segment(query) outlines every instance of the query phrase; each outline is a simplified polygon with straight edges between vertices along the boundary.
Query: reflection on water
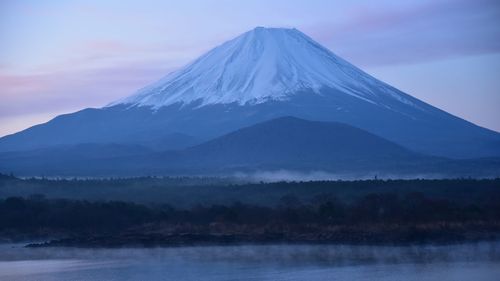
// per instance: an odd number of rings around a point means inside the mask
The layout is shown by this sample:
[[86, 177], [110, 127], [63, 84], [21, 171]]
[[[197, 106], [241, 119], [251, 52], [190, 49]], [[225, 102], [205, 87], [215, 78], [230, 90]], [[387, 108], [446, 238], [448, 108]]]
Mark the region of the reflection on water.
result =
[[460, 245], [442, 246], [409, 246], [405, 247], [321, 245], [227, 246], [165, 248], [141, 249], [85, 249], [63, 248], [30, 249], [24, 248], [20, 245], [5, 244], [0, 246], [0, 280], [135, 280], [440, 280], [497, 280], [500, 275], [500, 242], [490, 242]]

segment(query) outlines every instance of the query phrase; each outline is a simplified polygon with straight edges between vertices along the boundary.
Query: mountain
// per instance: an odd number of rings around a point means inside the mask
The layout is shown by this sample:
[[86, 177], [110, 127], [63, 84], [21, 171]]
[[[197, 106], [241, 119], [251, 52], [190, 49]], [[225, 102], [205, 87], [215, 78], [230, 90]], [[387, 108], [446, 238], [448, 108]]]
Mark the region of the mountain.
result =
[[[198, 107], [216, 104], [258, 104], [272, 100], [276, 101], [285, 100], [303, 90], [307, 90], [319, 95], [324, 87], [339, 90], [348, 95], [372, 104], [383, 104], [385, 99], [393, 100], [417, 107], [411, 97], [391, 89], [345, 61], [317, 43], [296, 29], [280, 29], [259, 27], [227, 42], [207, 53], [185, 67], [168, 75], [159, 81], [139, 91], [135, 94], [110, 104], [110, 106], [124, 104], [135, 106], [148, 106], [156, 109], [178, 103], [185, 104], [196, 103]], [[375, 91], [374, 87], [382, 87], [386, 91]]]
[[292, 117], [282, 117], [247, 127], [246, 127], [191, 148], [184, 150], [182, 154], [188, 167], [204, 166], [223, 167], [262, 167], [312, 169], [328, 169], [334, 167], [347, 170], [361, 169], [365, 167], [382, 168], [388, 163], [394, 164], [402, 161], [411, 162], [429, 157], [412, 152], [400, 146], [360, 129], [345, 124], [330, 122], [309, 121]]
[[479, 176], [484, 169], [489, 169], [489, 174], [500, 174], [499, 165], [480, 164], [481, 169], [471, 169], [471, 165], [456, 164], [455, 160], [426, 156], [412, 151], [360, 129], [342, 123], [309, 121], [292, 117], [282, 117], [243, 128], [195, 146], [181, 150], [157, 152], [138, 146], [122, 145], [80, 144], [75, 146], [39, 149], [28, 151], [0, 153], [0, 170], [9, 171], [26, 176], [105, 176], [178, 175], [228, 175], [238, 172], [251, 172], [285, 170], [292, 171], [321, 171], [343, 175], [371, 176], [375, 174], [408, 175], [436, 174], [438, 170], [440, 175], [466, 175]]
[[32, 151], [8, 152], [0, 153], [0, 170], [25, 176], [115, 176], [174, 175], [231, 175], [235, 173], [252, 173], [281, 171], [296, 172], [325, 172], [340, 176], [357, 177], [372, 177], [373, 175], [407, 177], [423, 176], [438, 177], [452, 177], [461, 176], [488, 177], [500, 175], [500, 159], [468, 160], [453, 160], [419, 154], [363, 130], [345, 124], [330, 122], [309, 121], [292, 117], [281, 117], [240, 129], [195, 146], [175, 151], [152, 151], [140, 146], [87, 144], [64, 147], [37, 149]]
[[87, 144], [66, 145], [22, 151], [18, 151], [4, 152], [0, 153], [0, 170], [13, 172], [21, 176], [80, 176], [115, 175], [117, 170], [114, 165], [115, 160], [125, 158], [129, 159], [133, 156], [137, 157], [143, 155], [147, 155], [153, 151], [145, 147], [136, 145], [110, 144], [105, 144], [85, 143]]
[[247, 126], [282, 116], [293, 116], [309, 120], [345, 123], [362, 129], [420, 153], [453, 158], [471, 158], [500, 156], [500, 134], [473, 124], [436, 108], [398, 90], [374, 78], [336, 55], [296, 29], [270, 28], [259, 27], [245, 33], [213, 49], [191, 63], [168, 75], [159, 81], [140, 90], [131, 96], [111, 103], [103, 108], [87, 109], [70, 114], [59, 116], [48, 122], [0, 139], [0, 151], [28, 150], [61, 145], [75, 145], [81, 143], [140, 145], [155, 149], [160, 143], [160, 149], [173, 148], [185, 148]]

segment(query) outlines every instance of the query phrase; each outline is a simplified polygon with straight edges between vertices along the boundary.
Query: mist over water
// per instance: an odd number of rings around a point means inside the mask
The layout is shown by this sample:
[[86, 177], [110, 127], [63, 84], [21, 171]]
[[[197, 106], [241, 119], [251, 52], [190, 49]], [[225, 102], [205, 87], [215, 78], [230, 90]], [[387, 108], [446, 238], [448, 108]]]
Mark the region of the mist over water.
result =
[[24, 248], [20, 245], [7, 244], [0, 246], [0, 280], [26, 281], [31, 280], [199, 280], [437, 280], [496, 280], [500, 273], [500, 242], [484, 242], [471, 244], [438, 246], [358, 246], [336, 245], [264, 245], [185, 247], [164, 248], [94, 249], [59, 248], [40, 248], [36, 249]]

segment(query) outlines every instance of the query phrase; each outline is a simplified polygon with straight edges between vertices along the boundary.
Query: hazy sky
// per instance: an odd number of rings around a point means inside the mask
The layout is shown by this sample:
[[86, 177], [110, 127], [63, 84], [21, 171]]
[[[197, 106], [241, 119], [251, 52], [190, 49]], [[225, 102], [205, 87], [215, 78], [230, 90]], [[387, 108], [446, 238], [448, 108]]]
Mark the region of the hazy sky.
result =
[[422, 100], [482, 126], [500, 131], [500, 0], [379, 0], [375, 1], [293, 0], [204, 1], [200, 0], [164, 1], [101, 1], [85, 0], [79, 1], [53, 0], [37, 1], [1, 0], [0, 5], [0, 135], [12, 133], [38, 123], [45, 122], [58, 114], [71, 112], [87, 107], [100, 107], [118, 98], [131, 94], [137, 89], [165, 75], [220, 43], [257, 26], [284, 27], [296, 27], [339, 55], [378, 78]]

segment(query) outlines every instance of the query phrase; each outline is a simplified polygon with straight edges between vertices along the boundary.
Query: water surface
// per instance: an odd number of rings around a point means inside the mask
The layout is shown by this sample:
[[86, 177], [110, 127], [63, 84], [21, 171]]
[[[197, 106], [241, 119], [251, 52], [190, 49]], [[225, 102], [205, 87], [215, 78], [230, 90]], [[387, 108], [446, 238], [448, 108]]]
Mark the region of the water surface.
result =
[[403, 247], [375, 246], [318, 245], [226, 246], [161, 248], [103, 249], [51, 248], [28, 249], [18, 245], [8, 244], [0, 245], [0, 280], [24, 281], [29, 280], [88, 280], [92, 281], [111, 280], [440, 280], [499, 280], [500, 272], [500, 242], [487, 242], [470, 244], [441, 246], [407, 246]]

